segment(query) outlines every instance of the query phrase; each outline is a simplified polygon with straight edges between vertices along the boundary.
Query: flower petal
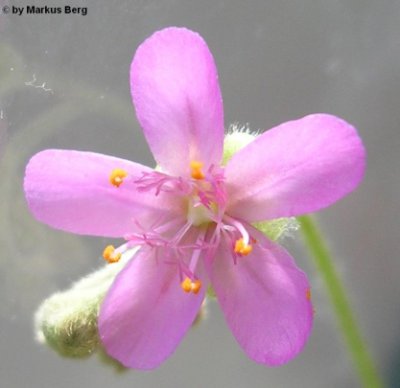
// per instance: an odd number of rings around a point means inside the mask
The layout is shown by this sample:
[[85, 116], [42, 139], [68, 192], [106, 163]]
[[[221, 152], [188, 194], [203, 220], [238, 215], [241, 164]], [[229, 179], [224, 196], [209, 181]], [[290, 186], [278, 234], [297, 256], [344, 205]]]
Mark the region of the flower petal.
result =
[[287, 122], [264, 133], [232, 157], [225, 170], [230, 202], [227, 212], [231, 215], [251, 222], [282, 217], [295, 216], [319, 210], [335, 202], [356, 188], [362, 179], [365, 168], [365, 150], [355, 128], [337, 117], [325, 114], [314, 114], [295, 121]]
[[189, 171], [189, 163], [193, 160], [203, 162], [206, 169], [210, 164], [221, 162], [224, 130], [222, 99], [214, 60], [204, 40], [196, 33], [184, 28], [171, 27], [157, 32], [150, 37], [138, 48], [131, 66], [131, 92], [138, 119], [142, 126], [147, 140], [157, 162], [166, 172], [178, 175], [187, 175]]
[[[139, 220], [141, 226], [145, 226], [161, 217], [171, 217], [176, 216], [177, 206], [168, 196], [161, 194], [157, 197], [152, 193], [146, 193], [138, 192], [134, 183], [135, 177], [140, 177], [142, 172], [150, 172], [149, 168], [135, 163], [109, 156], [87, 152], [56, 150], [47, 150], [34, 155], [27, 166], [24, 183], [25, 195], [30, 209], [37, 219], [55, 228], [75, 233], [101, 236], [120, 237], [139, 228], [135, 220]], [[111, 172], [118, 167], [127, 171], [128, 175], [120, 187], [113, 186], [109, 180]]]
[[223, 241], [215, 259], [207, 262], [207, 271], [228, 325], [236, 339], [248, 356], [257, 362], [273, 366], [284, 364], [297, 355], [303, 348], [311, 330], [313, 313], [310, 298], [310, 292], [308, 280], [303, 272], [297, 268], [289, 254], [281, 247], [269, 241], [260, 233], [252, 229], [250, 233], [259, 241], [253, 245], [253, 251], [248, 256], [238, 257], [236, 266], [229, 250], [231, 245]]
[[138, 369], [152, 369], [157, 367], [172, 354], [186, 332], [192, 324], [201, 306], [204, 296], [206, 285], [201, 288], [199, 294], [186, 293], [181, 289], [179, 274], [176, 266], [156, 258], [153, 250], [144, 247], [118, 276], [107, 295], [100, 309], [99, 322], [100, 337], [108, 354], [115, 358], [127, 367]]

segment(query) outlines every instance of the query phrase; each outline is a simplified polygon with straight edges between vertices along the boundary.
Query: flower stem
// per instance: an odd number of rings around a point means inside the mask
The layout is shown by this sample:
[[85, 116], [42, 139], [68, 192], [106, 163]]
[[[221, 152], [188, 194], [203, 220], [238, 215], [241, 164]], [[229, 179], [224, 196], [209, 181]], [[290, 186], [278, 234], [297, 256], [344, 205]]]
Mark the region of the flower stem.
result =
[[303, 216], [298, 218], [305, 243], [310, 253], [316, 267], [323, 279], [330, 300], [337, 318], [338, 323], [354, 365], [360, 379], [364, 387], [373, 388], [379, 388], [384, 386], [383, 382], [374, 364], [372, 359], [350, 306], [345, 289], [333, 264], [332, 258], [327, 246], [318, 228], [316, 220], [309, 216]]

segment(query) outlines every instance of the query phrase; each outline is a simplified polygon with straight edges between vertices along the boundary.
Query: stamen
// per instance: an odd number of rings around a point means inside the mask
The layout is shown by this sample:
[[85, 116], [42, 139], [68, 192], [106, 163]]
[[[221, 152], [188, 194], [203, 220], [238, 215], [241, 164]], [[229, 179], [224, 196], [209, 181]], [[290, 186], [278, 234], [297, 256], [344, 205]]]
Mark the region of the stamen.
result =
[[202, 170], [203, 164], [202, 162], [198, 161], [191, 161], [190, 164], [191, 172], [191, 176], [193, 179], [200, 180], [205, 178], [205, 176]]
[[188, 293], [191, 292], [192, 287], [192, 283], [190, 279], [187, 276], [181, 283], [181, 288], [182, 288], [184, 292]]
[[128, 175], [127, 171], [124, 170], [119, 168], [115, 168], [111, 173], [109, 179], [110, 182], [113, 186], [118, 187], [123, 183], [124, 177], [125, 179]]
[[104, 249], [103, 254], [103, 258], [109, 263], [115, 263], [119, 261], [122, 255], [121, 253], [115, 251], [115, 250], [114, 246], [110, 245], [109, 245]]
[[184, 292], [188, 293], [192, 292], [192, 293], [196, 294], [200, 291], [202, 283], [201, 282], [198, 278], [194, 281], [193, 282], [190, 278], [186, 277], [181, 283], [181, 288], [182, 288]]
[[[222, 220], [227, 223], [223, 227], [225, 231], [229, 234], [233, 235], [235, 239], [234, 248], [234, 253], [238, 254], [242, 256], [246, 256], [252, 252], [253, 248], [252, 244], [257, 243], [257, 240], [250, 236], [244, 225], [240, 222], [229, 216], [225, 214]], [[236, 230], [241, 236], [238, 240], [237, 238]], [[234, 255], [234, 261], [236, 260]]]
[[201, 281], [197, 279], [195, 282], [192, 282], [192, 291], [194, 294], [198, 294], [199, 290], [200, 292], [201, 286]]
[[310, 288], [307, 288], [306, 293], [306, 298], [309, 302], [311, 299], [311, 292]]
[[252, 249], [252, 245], [245, 242], [243, 238], [239, 238], [241, 239], [236, 240], [234, 250], [234, 252], [239, 254], [243, 256], [245, 256], [251, 253], [253, 248]]
[[181, 177], [172, 177], [162, 173], [155, 171], [149, 173], [145, 172], [142, 173], [142, 177], [134, 181], [137, 186], [138, 190], [143, 192], [145, 191], [154, 190], [157, 197], [161, 192], [171, 193], [179, 195], [188, 195], [192, 192], [193, 186], [192, 182], [188, 180]]

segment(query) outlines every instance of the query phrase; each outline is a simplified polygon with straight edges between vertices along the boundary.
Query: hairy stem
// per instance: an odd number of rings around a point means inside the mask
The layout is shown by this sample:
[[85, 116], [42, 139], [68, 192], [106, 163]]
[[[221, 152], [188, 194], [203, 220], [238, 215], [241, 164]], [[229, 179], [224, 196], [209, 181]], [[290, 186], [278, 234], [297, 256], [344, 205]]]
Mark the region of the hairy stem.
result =
[[345, 343], [359, 377], [364, 387], [373, 388], [379, 388], [384, 386], [383, 382], [375, 366], [366, 344], [362, 336], [355, 317], [351, 309], [349, 301], [344, 287], [334, 266], [331, 254], [318, 228], [316, 220], [309, 216], [303, 216], [298, 218], [305, 243], [309, 251], [314, 263], [324, 282], [330, 301], [331, 302]]

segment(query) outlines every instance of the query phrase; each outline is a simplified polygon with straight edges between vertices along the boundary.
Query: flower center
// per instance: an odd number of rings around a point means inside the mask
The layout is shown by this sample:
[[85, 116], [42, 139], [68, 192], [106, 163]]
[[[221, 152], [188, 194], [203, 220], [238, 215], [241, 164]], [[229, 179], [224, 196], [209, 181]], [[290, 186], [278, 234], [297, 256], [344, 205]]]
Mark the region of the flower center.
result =
[[201, 257], [213, 257], [222, 239], [226, 240], [231, 248], [232, 258], [235, 264], [240, 258], [251, 255], [256, 240], [250, 236], [246, 225], [242, 222], [229, 216], [225, 211], [227, 201], [224, 178], [223, 169], [213, 164], [204, 171], [202, 161], [194, 160], [189, 163], [189, 176], [170, 176], [160, 171], [143, 172], [141, 177], [133, 180], [128, 175], [127, 171], [116, 167], [109, 176], [109, 182], [117, 188], [128, 179], [134, 184], [139, 192], [146, 192], [153, 191], [156, 198], [162, 193], [168, 195], [180, 197], [186, 205], [186, 210], [179, 216], [171, 219], [163, 217], [154, 220], [151, 226], [142, 227], [137, 219], [138, 230], [131, 234], [125, 236], [127, 243], [116, 249], [110, 245], [106, 247], [103, 253], [104, 259], [110, 263], [117, 262], [125, 250], [139, 245], [152, 249], [157, 260], [161, 260], [170, 265], [176, 265], [178, 272], [183, 292], [190, 294], [198, 294], [202, 286], [197, 267], [198, 262]]
[[215, 215], [217, 211], [217, 205], [213, 202], [207, 207], [201, 203], [199, 197], [193, 197], [195, 198], [190, 198], [188, 202], [187, 219], [193, 226], [200, 226], [214, 221]]

